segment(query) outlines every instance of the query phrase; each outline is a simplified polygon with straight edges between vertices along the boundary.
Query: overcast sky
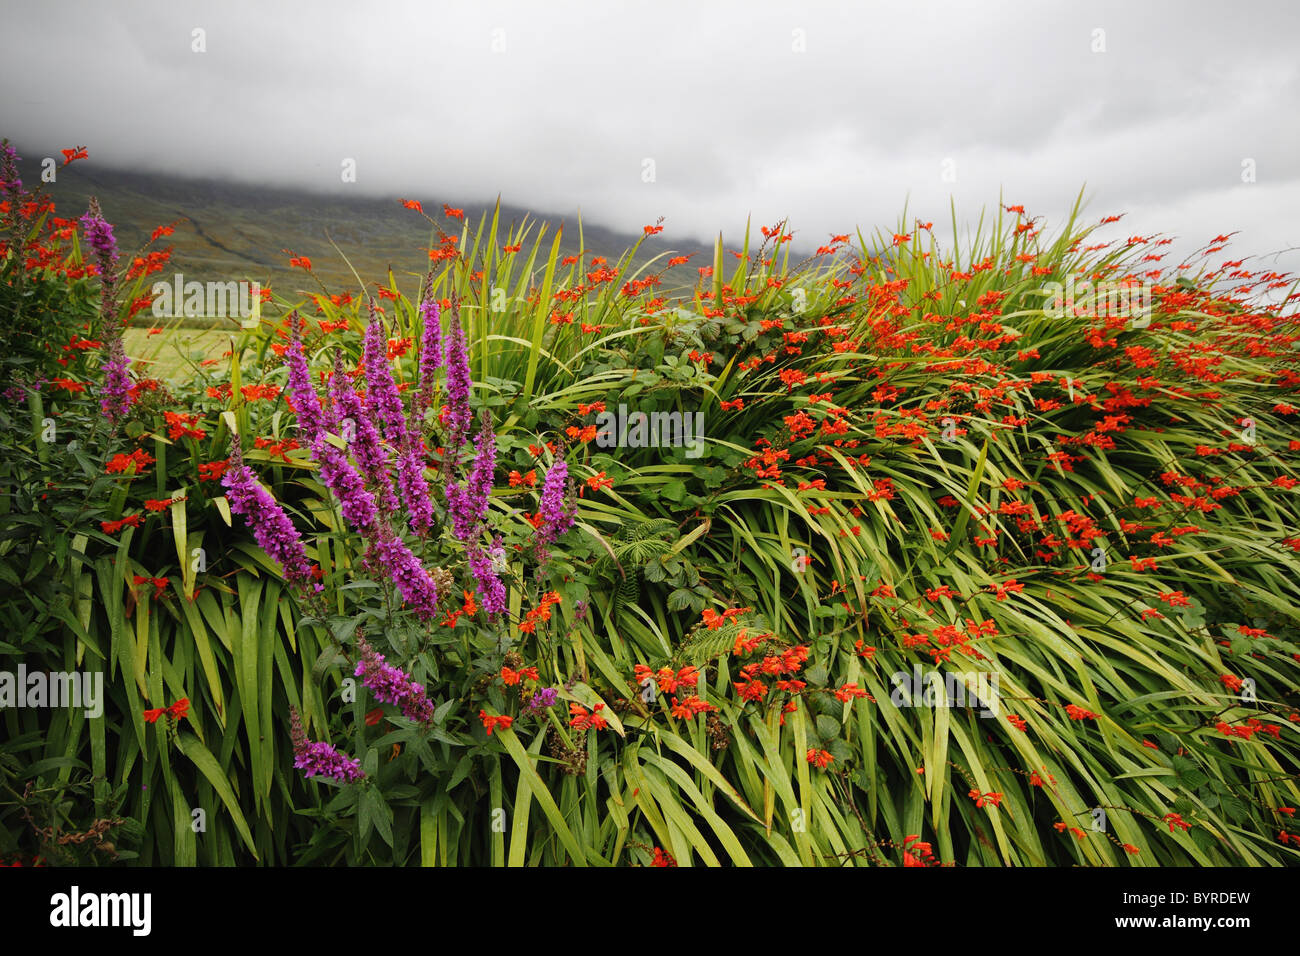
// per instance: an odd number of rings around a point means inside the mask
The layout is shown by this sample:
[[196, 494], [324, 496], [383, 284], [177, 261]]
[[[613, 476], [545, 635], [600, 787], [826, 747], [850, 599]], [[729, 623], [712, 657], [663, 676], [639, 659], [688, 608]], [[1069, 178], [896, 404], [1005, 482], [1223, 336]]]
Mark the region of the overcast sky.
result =
[[[1300, 245], [1300, 4], [1236, 2], [995, 3], [683, 2], [293, 2], [171, 0], [70, 2], [5, 3], [0, 59], [0, 133], [49, 156], [64, 146], [87, 144], [94, 164], [466, 204], [501, 195], [505, 202], [631, 231], [665, 216], [665, 238], [736, 237], [750, 213], [756, 226], [788, 216], [801, 241], [817, 243], [833, 232], [894, 226], [902, 212], [947, 225], [951, 196], [964, 223], [1004, 197], [1057, 224], [1085, 185], [1089, 218], [1128, 213], [1105, 237], [1164, 232], [1199, 247], [1218, 233], [1241, 231], [1230, 250], [1234, 259]], [[1300, 251], [1251, 263], [1300, 271]], [[342, 183], [343, 160], [355, 159], [356, 183]]]

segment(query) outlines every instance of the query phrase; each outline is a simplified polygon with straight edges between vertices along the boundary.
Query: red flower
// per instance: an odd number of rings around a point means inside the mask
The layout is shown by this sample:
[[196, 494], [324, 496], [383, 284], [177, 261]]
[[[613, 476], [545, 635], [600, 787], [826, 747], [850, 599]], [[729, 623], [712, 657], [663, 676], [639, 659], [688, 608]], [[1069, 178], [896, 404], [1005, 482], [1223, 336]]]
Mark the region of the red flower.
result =
[[588, 712], [586, 708], [576, 703], [570, 703], [569, 707], [571, 716], [570, 726], [577, 730], [585, 730], [590, 727], [597, 729], [604, 729], [607, 725], [607, 720], [598, 713], [605, 707], [603, 703], [596, 704], [592, 712]]
[[140, 527], [143, 521], [143, 516], [136, 514], [121, 519], [116, 521], [101, 521], [101, 529], [106, 533], [111, 534], [115, 533], [128, 526], [136, 528]]
[[169, 429], [168, 436], [171, 440], [176, 440], [182, 437], [188, 437], [200, 440], [207, 437], [207, 433], [201, 429], [195, 427], [200, 417], [197, 413], [193, 414], [174, 413], [169, 411], [164, 413], [164, 417]]
[[1001, 601], [1005, 599], [1009, 593], [1018, 593], [1023, 591], [1024, 585], [1013, 578], [1001, 584], [989, 584], [988, 591], [995, 593], [995, 601]]
[[833, 755], [824, 750], [808, 749], [806, 756], [807, 762], [814, 765], [819, 769], [825, 769], [834, 759]]
[[154, 463], [155, 459], [142, 449], [137, 449], [129, 455], [120, 453], [115, 455], [105, 466], [105, 474], [126, 473], [128, 468], [134, 467], [135, 473], [139, 473], [147, 466]]
[[492, 735], [494, 728], [499, 726], [506, 729], [510, 728], [513, 722], [513, 717], [502, 715], [490, 715], [485, 712], [487, 711], [480, 709], [479, 716], [488, 735]]
[[863, 690], [859, 689], [856, 683], [847, 683], [842, 687], [834, 692], [836, 698], [840, 701], [846, 703], [855, 698], [865, 698], [868, 694]]
[[165, 714], [171, 719], [183, 718], [188, 712], [190, 701], [186, 698], [181, 698], [168, 707], [144, 710], [143, 714], [144, 720], [148, 723], [154, 723]]
[[673, 856], [667, 853], [658, 847], [655, 847], [653, 860], [651, 866], [665, 868], [678, 866], [677, 862]]
[[535, 682], [539, 680], [539, 674], [536, 667], [529, 667], [523, 668], [517, 671], [503, 665], [500, 675], [507, 686], [513, 686], [519, 683], [521, 679], [527, 679]]

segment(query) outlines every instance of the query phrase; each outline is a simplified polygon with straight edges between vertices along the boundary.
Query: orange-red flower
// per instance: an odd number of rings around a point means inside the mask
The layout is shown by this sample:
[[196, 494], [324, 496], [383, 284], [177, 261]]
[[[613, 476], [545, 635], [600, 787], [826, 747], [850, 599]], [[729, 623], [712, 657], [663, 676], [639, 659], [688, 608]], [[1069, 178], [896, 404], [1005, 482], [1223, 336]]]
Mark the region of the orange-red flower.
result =
[[867, 697], [866, 691], [859, 689], [857, 683], [846, 683], [842, 688], [838, 689], [834, 692], [836, 698], [840, 701], [846, 703], [855, 698], [863, 698]]
[[539, 673], [536, 667], [528, 667], [516, 670], [504, 665], [501, 670], [500, 675], [504, 683], [509, 686], [513, 686], [519, 683], [523, 679], [527, 679], [535, 682], [539, 680]]
[[607, 720], [598, 713], [605, 708], [603, 703], [596, 704], [590, 713], [586, 708], [579, 704], [570, 702], [569, 706], [570, 714], [570, 725], [573, 729], [581, 731], [589, 728], [604, 729], [607, 725]]
[[832, 763], [835, 758], [827, 750], [809, 749], [806, 755], [806, 761], [820, 769], [824, 769]]
[[652, 867], [668, 868], [669, 867], [677, 867], [678, 863], [672, 855], [664, 851], [660, 847], [655, 847], [652, 863]]
[[112, 534], [118, 532], [124, 527], [128, 527], [139, 528], [143, 522], [143, 516], [139, 514], [135, 514], [115, 521], [101, 521], [101, 527], [104, 532], [108, 534]]
[[165, 715], [170, 719], [177, 719], [185, 717], [188, 712], [190, 701], [186, 698], [181, 698], [168, 707], [144, 710], [143, 715], [145, 722], [153, 724], [161, 717]]
[[105, 470], [106, 474], [124, 473], [133, 466], [137, 474], [149, 465], [156, 461], [153, 457], [141, 449], [137, 449], [128, 455], [120, 453], [116, 454], [106, 465]]
[[513, 717], [505, 715], [489, 715], [485, 710], [480, 709], [479, 716], [486, 732], [490, 737], [496, 727], [500, 727], [504, 729], [509, 729], [512, 725], [513, 721]]

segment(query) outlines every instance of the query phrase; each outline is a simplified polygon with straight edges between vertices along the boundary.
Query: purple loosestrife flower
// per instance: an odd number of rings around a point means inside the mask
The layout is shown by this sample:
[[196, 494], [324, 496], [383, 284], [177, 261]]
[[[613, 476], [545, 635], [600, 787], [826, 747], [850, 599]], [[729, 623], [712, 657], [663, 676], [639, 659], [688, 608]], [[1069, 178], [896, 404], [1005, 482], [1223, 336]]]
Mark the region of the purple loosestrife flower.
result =
[[455, 537], [463, 543], [467, 543], [473, 540], [479, 527], [467, 494], [458, 482], [449, 482], [444, 489], [449, 515], [451, 519]]
[[359, 761], [341, 753], [328, 743], [308, 741], [302, 726], [301, 719], [295, 708], [291, 708], [291, 736], [295, 758], [294, 767], [304, 770], [304, 776], [309, 778], [315, 775], [327, 777], [340, 782], [353, 782], [364, 778]]
[[398, 705], [407, 718], [425, 725], [431, 724], [433, 719], [433, 705], [427, 698], [425, 688], [395, 666], [385, 663], [384, 656], [378, 653], [362, 638], [358, 638], [358, 647], [361, 652], [361, 658], [354, 672], [354, 676], [361, 677], [364, 685], [371, 690], [377, 701]]
[[541, 523], [537, 532], [537, 542], [543, 546], [548, 545], [569, 530], [573, 523], [573, 511], [565, 502], [568, 480], [568, 472], [567, 465], [562, 458], [557, 457], [545, 475], [540, 502]]
[[358, 760], [341, 753], [332, 745], [325, 742], [309, 742], [300, 750], [295, 750], [295, 768], [302, 769], [306, 778], [318, 775], [346, 783], [354, 782], [365, 777]]
[[341, 353], [336, 351], [334, 358], [334, 371], [331, 381], [330, 395], [334, 406], [333, 417], [358, 464], [370, 488], [377, 494], [379, 504], [387, 514], [396, 512], [400, 504], [393, 492], [387, 454], [382, 444], [381, 436], [351, 385], [343, 369]]
[[476, 456], [469, 476], [467, 493], [470, 506], [480, 520], [486, 519], [490, 494], [493, 484], [496, 456], [496, 438], [486, 411], [482, 417], [480, 428], [476, 441]]
[[320, 463], [320, 478], [338, 500], [344, 520], [363, 533], [368, 533], [377, 523], [378, 513], [374, 496], [365, 488], [363, 479], [347, 460], [343, 454], [322, 436], [312, 447], [313, 458]]
[[337, 432], [339, 429], [338, 414], [331, 396], [327, 390], [321, 402], [322, 406], [322, 425], [327, 430]]
[[285, 354], [285, 360], [288, 367], [288, 385], [301, 430], [309, 446], [315, 445], [324, 433], [324, 414], [318, 397], [311, 381], [311, 377], [296, 320], [296, 312], [290, 315], [290, 323], [293, 331], [291, 343]]
[[80, 219], [87, 244], [95, 254], [101, 285], [101, 323], [110, 339], [120, 337], [120, 327], [116, 321], [117, 309], [115, 290], [118, 277], [114, 267], [119, 257], [112, 226], [103, 218], [97, 198], [91, 197], [87, 212]]
[[387, 354], [387, 343], [383, 322], [371, 298], [370, 303], [370, 320], [365, 337], [364, 364], [367, 386], [366, 407], [382, 425], [385, 435], [394, 447], [404, 447], [406, 437], [405, 412], [400, 395], [393, 380]]
[[461, 326], [457, 307], [450, 323], [445, 343], [445, 351], [447, 419], [449, 434], [447, 445], [449, 461], [458, 462], [459, 451], [468, 436], [471, 420], [470, 399], [471, 378], [464, 331]]
[[424, 474], [425, 464], [421, 450], [423, 443], [418, 434], [408, 432], [406, 446], [401, 450], [397, 464], [398, 484], [408, 509], [410, 527], [419, 537], [427, 536], [433, 525], [434, 519], [430, 488]]
[[465, 548], [470, 569], [476, 580], [476, 589], [483, 609], [489, 616], [506, 611], [507, 598], [506, 590], [496, 572], [491, 556], [483, 551], [477, 544], [470, 544]]
[[114, 292], [117, 279], [115, 265], [119, 256], [112, 226], [103, 218], [97, 199], [92, 196], [87, 213], [80, 218], [87, 245], [95, 253], [101, 284], [101, 321], [106, 337], [105, 351], [106, 355], [101, 367], [105, 377], [104, 390], [101, 406], [103, 413], [114, 425], [128, 413], [131, 404], [129, 364], [121, 339], [121, 328], [116, 319], [116, 300]]
[[111, 335], [108, 347], [108, 357], [102, 365], [104, 376], [103, 396], [101, 400], [101, 408], [103, 413], [114, 425], [129, 412], [131, 401], [131, 382], [129, 372], [129, 360], [125, 353], [120, 333]]
[[236, 434], [232, 439], [230, 464], [221, 479], [231, 511], [243, 516], [252, 529], [257, 543], [283, 570], [286, 580], [303, 587], [310, 585], [312, 568], [298, 532], [288, 516], [243, 461], [239, 439]]
[[542, 710], [547, 709], [555, 705], [558, 699], [558, 688], [546, 687], [535, 692], [525, 708], [528, 713], [536, 713]]
[[422, 421], [425, 411], [431, 406], [434, 387], [433, 378], [442, 361], [442, 350], [439, 303], [432, 299], [431, 292], [426, 292], [426, 298], [422, 301], [420, 308], [423, 324], [419, 368], [419, 385], [416, 402], [416, 421]]
[[100, 266], [100, 275], [103, 280], [111, 282], [113, 278], [113, 267], [119, 258], [112, 226], [103, 218], [97, 198], [91, 197], [88, 210], [79, 220], [85, 234], [87, 243], [94, 252]]
[[377, 701], [398, 704], [407, 694], [410, 681], [407, 675], [398, 668], [385, 662], [385, 656], [380, 654], [363, 638], [359, 637], [356, 643], [361, 656], [354, 671], [354, 676], [362, 678], [362, 684], [371, 690]]
[[419, 617], [426, 620], [436, 616], [438, 597], [437, 588], [428, 572], [422, 567], [418, 559], [402, 541], [396, 537], [386, 522], [380, 522], [376, 536], [371, 549], [380, 567], [396, 585], [406, 603], [414, 609]]
[[12, 200], [18, 200], [23, 191], [23, 185], [17, 170], [17, 162], [22, 158], [17, 155], [15, 148], [5, 140], [0, 146], [0, 189], [7, 193]]
[[485, 414], [476, 441], [476, 455], [464, 489], [458, 482], [449, 482], [444, 490], [452, 520], [454, 533], [458, 540], [467, 543], [477, 537], [479, 526], [486, 518], [496, 459], [496, 441], [489, 421]]

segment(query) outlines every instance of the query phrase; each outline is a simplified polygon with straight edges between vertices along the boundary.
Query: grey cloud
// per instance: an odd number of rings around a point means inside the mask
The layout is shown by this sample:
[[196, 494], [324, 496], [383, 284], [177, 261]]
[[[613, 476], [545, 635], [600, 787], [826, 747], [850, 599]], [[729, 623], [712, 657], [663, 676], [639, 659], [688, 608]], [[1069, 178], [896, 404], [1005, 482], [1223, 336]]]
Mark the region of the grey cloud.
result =
[[[0, 43], [0, 133], [46, 151], [84, 142], [96, 163], [338, 192], [508, 201], [629, 231], [665, 215], [668, 234], [699, 240], [788, 217], [810, 245], [832, 232], [893, 226], [907, 201], [909, 212], [944, 223], [953, 197], [965, 223], [1004, 196], [1058, 223], [1085, 181], [1096, 216], [1127, 211], [1125, 234], [1161, 231], [1185, 236], [1192, 247], [1220, 232], [1243, 230], [1235, 255], [1298, 245], [1300, 213], [1300, 72], [1293, 55], [1300, 9], [1285, 1], [1232, 6], [1206, 2], [802, 4], [781, 2], [529, 3], [511, 0], [466, 4], [416, 2], [283, 4], [145, 1], [127, 4], [77, 3], [10, 5]], [[1258, 183], [1242, 184], [1240, 163], [1248, 156], [1258, 163]], [[338, 181], [345, 156], [359, 164], [356, 185]], [[191, 53], [191, 30], [206, 29], [207, 53]], [[1105, 30], [1106, 52], [1092, 53], [1093, 29]], [[654, 184], [640, 178], [646, 156], [657, 163]], [[956, 162], [957, 183], [940, 178], [944, 159]]]

